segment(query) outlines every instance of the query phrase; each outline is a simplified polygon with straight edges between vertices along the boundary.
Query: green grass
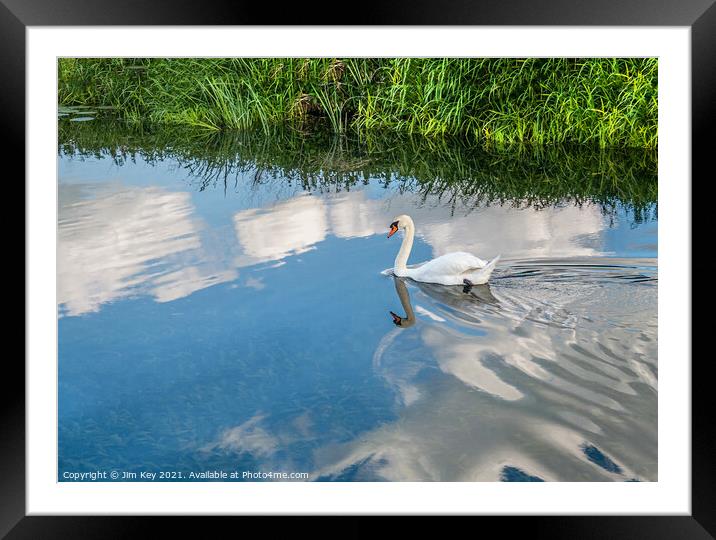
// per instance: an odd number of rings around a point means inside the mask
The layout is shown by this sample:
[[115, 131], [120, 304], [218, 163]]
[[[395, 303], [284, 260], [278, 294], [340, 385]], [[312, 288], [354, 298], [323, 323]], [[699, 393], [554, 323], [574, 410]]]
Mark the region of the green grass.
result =
[[214, 130], [259, 128], [268, 133], [281, 124], [305, 130], [317, 123], [326, 124], [334, 133], [352, 133], [366, 139], [388, 131], [437, 139], [455, 137], [486, 146], [528, 143], [535, 145], [575, 143], [606, 147], [657, 148], [658, 64], [657, 58], [555, 59], [452, 58], [448, 59], [388, 58], [182, 59], [67, 59], [59, 59], [59, 102], [63, 105], [111, 106], [122, 119], [137, 123], [144, 122], [193, 126]]
[[521, 207], [540, 207], [562, 204], [600, 204], [607, 214], [620, 207], [629, 210], [636, 222], [655, 216], [658, 190], [656, 151], [645, 149], [591, 149], [582, 145], [519, 146], [508, 149], [488, 149], [451, 140], [438, 140], [396, 134], [365, 140], [318, 131], [308, 135], [289, 129], [274, 130], [270, 133], [236, 131], [216, 132], [193, 128], [97, 121], [81, 123], [62, 120], [59, 124], [59, 153], [79, 159], [89, 157], [113, 160], [118, 164], [140, 158], [151, 164], [173, 159], [186, 173], [177, 177], [186, 178], [199, 190], [218, 188], [230, 191], [234, 183], [241, 181], [294, 183], [309, 191], [348, 190], [373, 178], [384, 186], [395, 185], [400, 189], [439, 197], [444, 204], [470, 208], [494, 204], [505, 204]]

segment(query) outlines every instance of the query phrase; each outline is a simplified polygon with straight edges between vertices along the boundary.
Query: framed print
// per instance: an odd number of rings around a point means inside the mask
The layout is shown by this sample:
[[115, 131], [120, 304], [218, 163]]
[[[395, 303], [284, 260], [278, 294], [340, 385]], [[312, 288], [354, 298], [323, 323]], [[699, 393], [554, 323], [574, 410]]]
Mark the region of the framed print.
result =
[[263, 6], [153, 4], [139, 12], [119, 3], [30, 5], [4, 0], [0, 8], [8, 156], [26, 156], [20, 172], [26, 179], [26, 365], [13, 365], [11, 391], [5, 394], [0, 529], [8, 538], [104, 535], [111, 529], [139, 530], [142, 515], [521, 515], [530, 531], [571, 538], [596, 529], [615, 537], [710, 537], [713, 533], [713, 443], [707, 378], [691, 355], [691, 175], [703, 174], [713, 102], [716, 10], [708, 1], [654, 6], [646, 0], [588, 6], [555, 1], [540, 9], [521, 0], [484, 8], [426, 3], [376, 8], [344, 26], [303, 13], [266, 14]]

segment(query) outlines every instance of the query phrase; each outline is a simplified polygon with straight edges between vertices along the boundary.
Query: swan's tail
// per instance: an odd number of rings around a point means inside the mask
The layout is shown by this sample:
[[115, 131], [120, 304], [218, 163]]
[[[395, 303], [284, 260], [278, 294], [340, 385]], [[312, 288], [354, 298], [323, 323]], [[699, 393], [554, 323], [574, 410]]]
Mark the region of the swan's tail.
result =
[[500, 259], [500, 254], [486, 264], [485, 266], [470, 273], [466, 273], [465, 276], [472, 284], [477, 285], [486, 283], [489, 279], [496, 266]]

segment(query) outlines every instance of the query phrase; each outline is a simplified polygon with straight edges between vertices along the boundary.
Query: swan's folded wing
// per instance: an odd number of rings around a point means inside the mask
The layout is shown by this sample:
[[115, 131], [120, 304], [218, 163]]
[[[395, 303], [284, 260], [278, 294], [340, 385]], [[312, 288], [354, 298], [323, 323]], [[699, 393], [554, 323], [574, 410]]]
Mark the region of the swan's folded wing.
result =
[[457, 275], [482, 268], [487, 264], [483, 260], [469, 253], [463, 252], [452, 252], [425, 263], [424, 271], [446, 275]]

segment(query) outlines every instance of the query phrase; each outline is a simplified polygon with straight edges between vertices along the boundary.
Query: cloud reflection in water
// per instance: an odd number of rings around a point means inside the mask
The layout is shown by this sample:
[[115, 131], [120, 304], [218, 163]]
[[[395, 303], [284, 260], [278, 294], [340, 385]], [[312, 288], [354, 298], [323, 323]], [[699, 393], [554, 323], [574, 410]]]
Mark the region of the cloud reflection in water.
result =
[[58, 261], [58, 302], [63, 309], [62, 313], [73, 316], [98, 311], [102, 304], [132, 295], [148, 294], [160, 302], [171, 301], [213, 284], [237, 279], [237, 272], [231, 268], [219, 268], [203, 248], [201, 238], [202, 222], [195, 218], [190, 193], [171, 192], [155, 187], [140, 188], [111, 184], [83, 185], [59, 185], [60, 196], [57, 257]]

